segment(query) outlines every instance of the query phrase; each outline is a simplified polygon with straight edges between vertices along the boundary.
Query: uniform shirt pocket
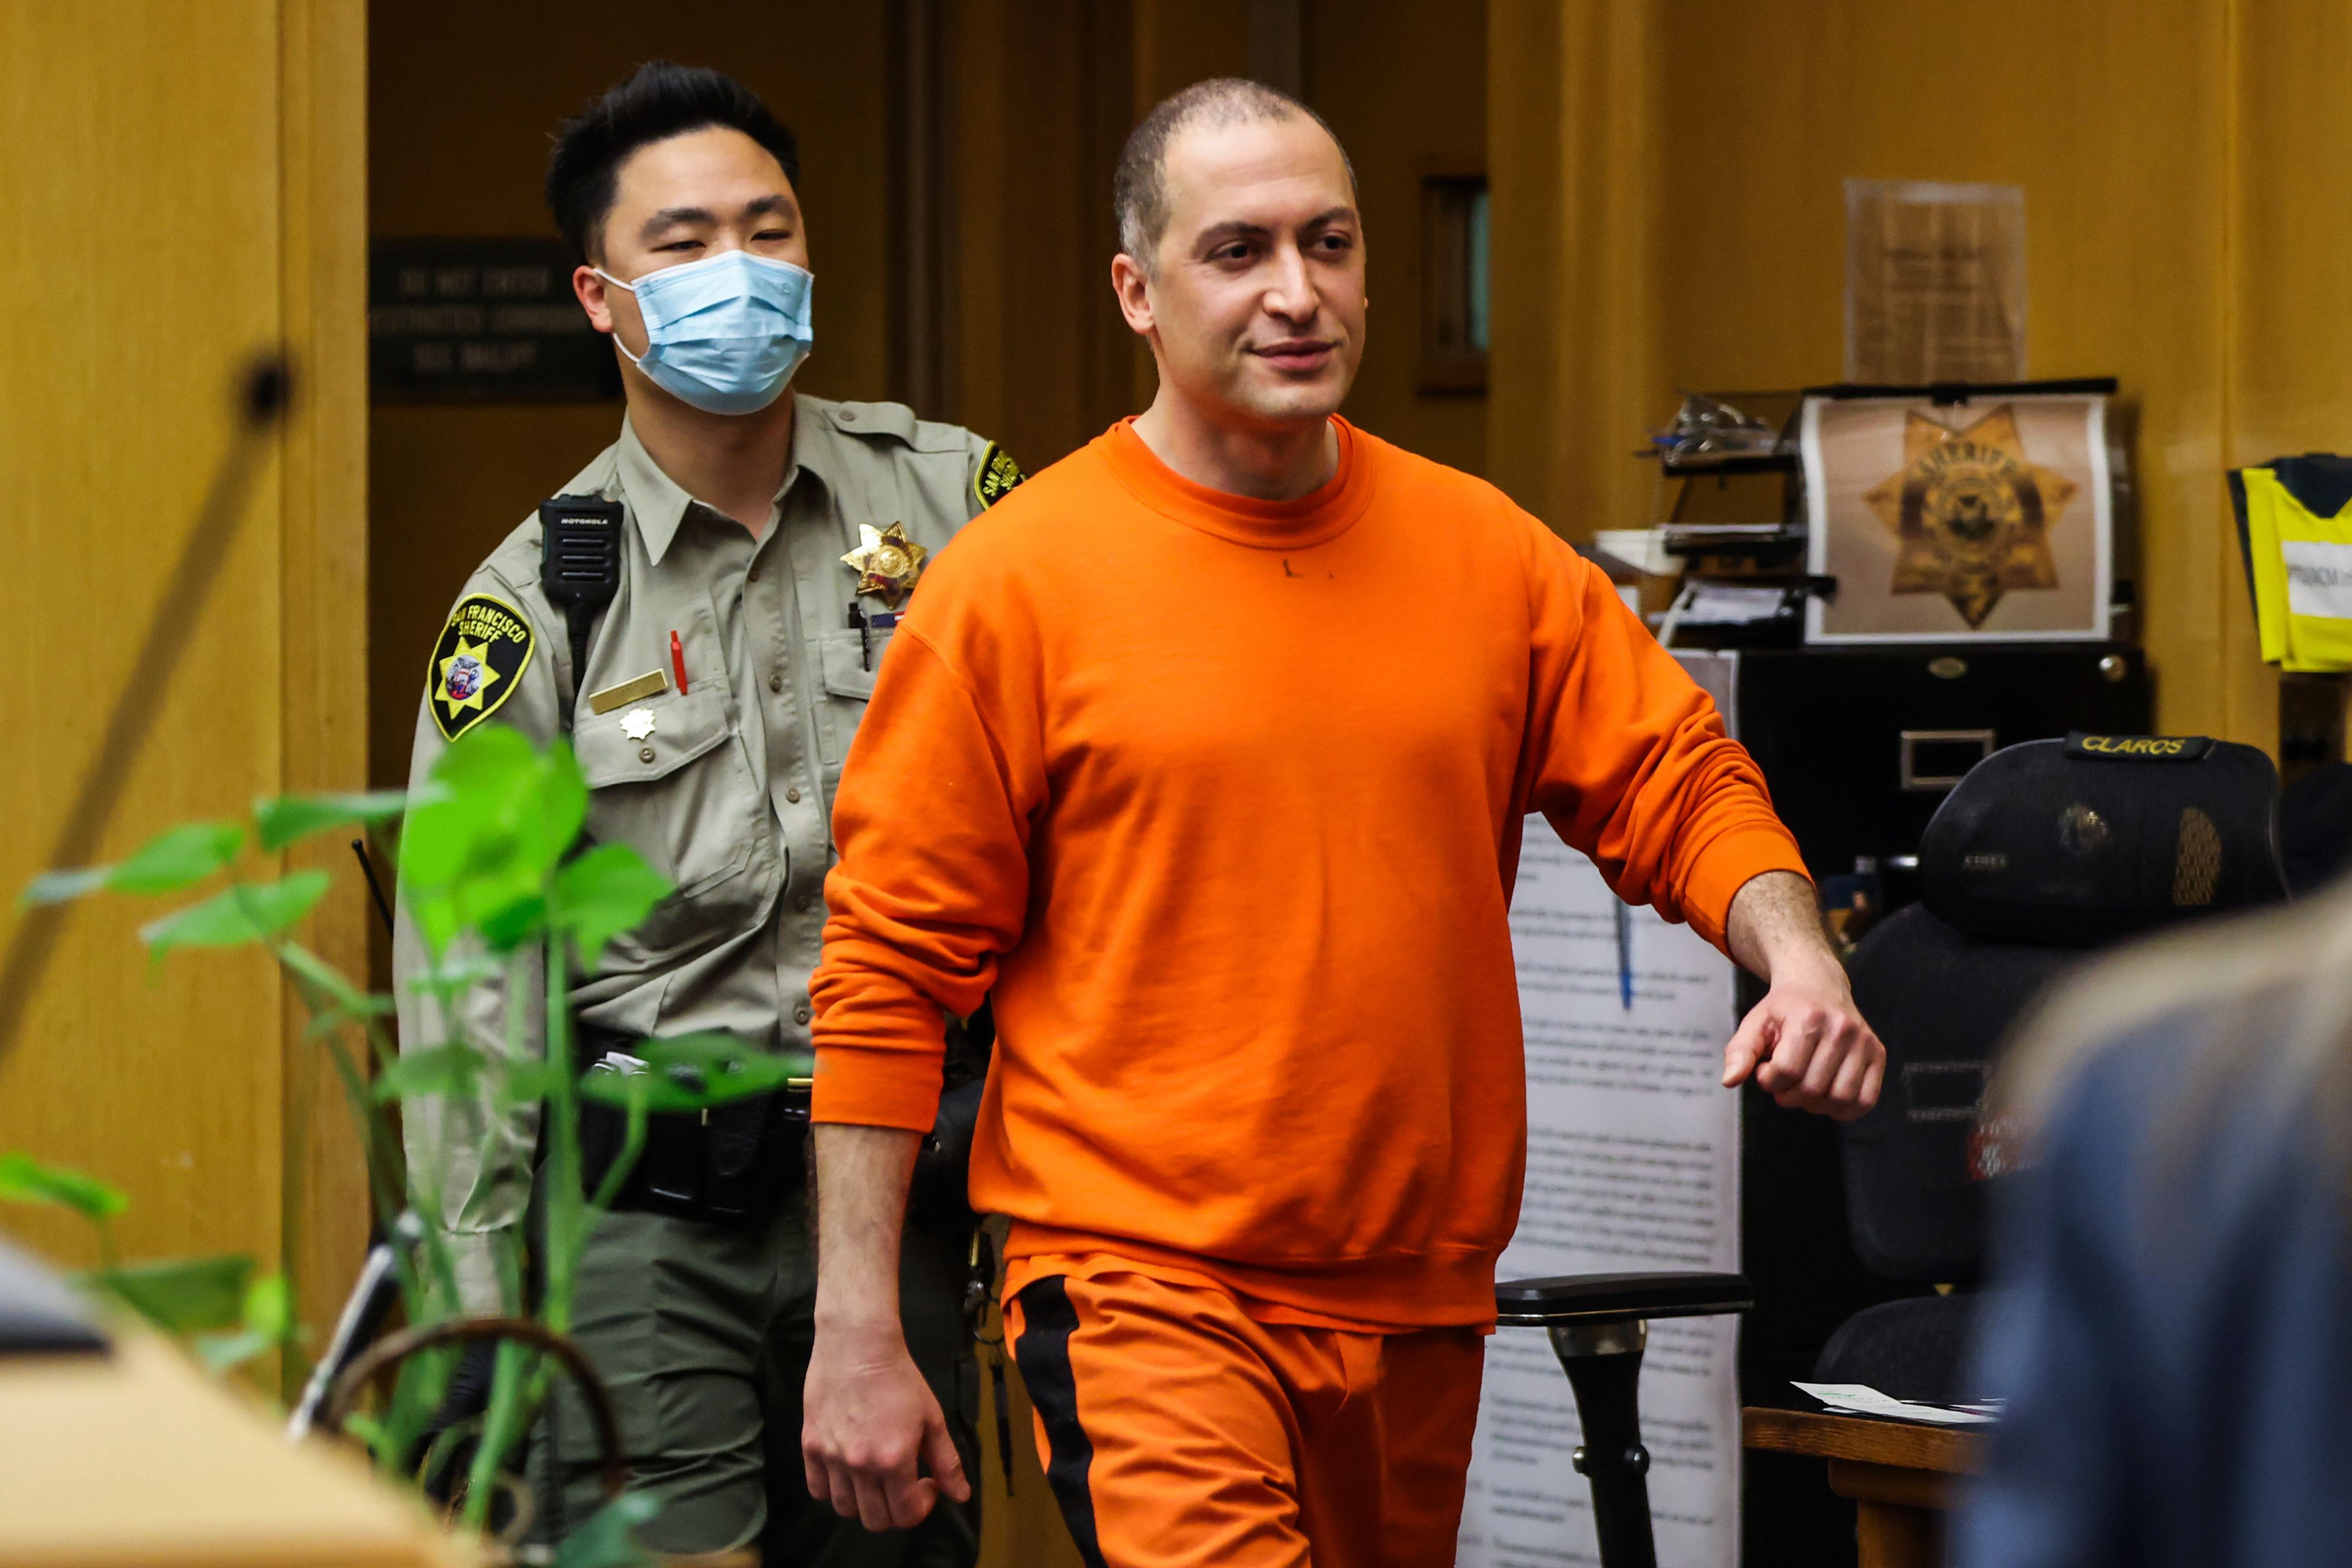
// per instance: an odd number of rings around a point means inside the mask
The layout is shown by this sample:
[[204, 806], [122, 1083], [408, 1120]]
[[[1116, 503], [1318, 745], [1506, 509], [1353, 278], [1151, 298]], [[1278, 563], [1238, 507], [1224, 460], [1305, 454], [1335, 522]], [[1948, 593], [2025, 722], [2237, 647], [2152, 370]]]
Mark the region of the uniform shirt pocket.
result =
[[864, 631], [853, 628], [826, 630], [819, 635], [819, 650], [824, 686], [829, 696], [861, 701], [870, 700], [881, 662], [881, 655], [895, 634], [895, 630]]
[[868, 630], [863, 634], [852, 628], [826, 630], [819, 634], [818, 649], [824, 695], [820, 716], [821, 760], [824, 767], [828, 796], [873, 693], [884, 654], [896, 630]]
[[[744, 871], [763, 835], [763, 801], [722, 698], [716, 690], [670, 696], [580, 721], [573, 741], [590, 792], [588, 827], [596, 841], [628, 843], [676, 885], [677, 892], [665, 907], [708, 892]], [[627, 730], [643, 727], [638, 713], [652, 717], [651, 731], [633, 737]]]

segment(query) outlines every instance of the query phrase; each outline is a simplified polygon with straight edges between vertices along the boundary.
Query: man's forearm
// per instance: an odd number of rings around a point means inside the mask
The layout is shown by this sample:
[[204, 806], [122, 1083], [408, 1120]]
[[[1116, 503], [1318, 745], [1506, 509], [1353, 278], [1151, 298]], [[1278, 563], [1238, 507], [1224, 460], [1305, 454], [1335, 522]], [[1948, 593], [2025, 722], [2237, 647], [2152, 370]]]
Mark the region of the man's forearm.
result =
[[901, 1237], [909, 1184], [921, 1134], [896, 1128], [825, 1124], [814, 1127], [819, 1268], [814, 1324], [820, 1332], [885, 1329], [899, 1333], [898, 1264]]
[[1782, 980], [1790, 967], [1840, 966], [1824, 933], [1812, 884], [1791, 871], [1775, 870], [1759, 873], [1742, 885], [1733, 899], [1726, 923], [1726, 937], [1733, 958], [1744, 967], [1768, 982]]
[[1737, 961], [1769, 982], [1769, 993], [1741, 1021], [1726, 1048], [1724, 1085], [1733, 1087], [1750, 1078], [1784, 1108], [1816, 1111], [1845, 1120], [1860, 1115], [1875, 1103], [1885, 1068], [1885, 1048], [1856, 1009], [1844, 969], [1826, 938], [1811, 883], [1792, 871], [1776, 870], [1754, 876], [1737, 891], [1726, 921], [1726, 938]]

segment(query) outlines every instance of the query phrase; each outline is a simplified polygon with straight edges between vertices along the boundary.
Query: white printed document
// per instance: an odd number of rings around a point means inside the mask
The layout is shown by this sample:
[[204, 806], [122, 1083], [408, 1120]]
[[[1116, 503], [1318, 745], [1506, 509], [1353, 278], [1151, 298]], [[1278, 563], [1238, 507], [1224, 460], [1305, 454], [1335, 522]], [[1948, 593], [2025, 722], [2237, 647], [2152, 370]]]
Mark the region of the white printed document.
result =
[[[1528, 1174], [1518, 1229], [1499, 1267], [1498, 1279], [1645, 1270], [1738, 1270], [1738, 1097], [1719, 1087], [1723, 1050], [1736, 1024], [1733, 966], [1690, 929], [1619, 904], [1591, 861], [1562, 844], [1541, 816], [1529, 817], [1511, 918], [1526, 1038], [1529, 1121]], [[1570, 1466], [1580, 1434], [1570, 1386], [1542, 1330], [1503, 1327], [1487, 1342], [1485, 1386], [1457, 1561], [1465, 1568], [1546, 1568], [1598, 1563], [1587, 1482]], [[1653, 1458], [1648, 1479], [1661, 1568], [1735, 1568], [1738, 1551], [1739, 1444], [1735, 1361], [1737, 1318], [1669, 1319], [1652, 1323], [1640, 1394], [1643, 1438]]]

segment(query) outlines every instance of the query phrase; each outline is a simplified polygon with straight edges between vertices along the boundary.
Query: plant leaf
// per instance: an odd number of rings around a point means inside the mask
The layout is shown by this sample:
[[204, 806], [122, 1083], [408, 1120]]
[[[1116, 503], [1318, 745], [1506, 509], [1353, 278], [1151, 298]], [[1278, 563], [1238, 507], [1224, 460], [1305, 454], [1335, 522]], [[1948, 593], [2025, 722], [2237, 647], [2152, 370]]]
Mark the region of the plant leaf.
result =
[[482, 725], [465, 732], [436, 763], [428, 781], [445, 794], [411, 812], [401, 842], [400, 867], [404, 893], [428, 942], [438, 951], [460, 932], [506, 910], [505, 931], [519, 929], [516, 904], [543, 895], [550, 878], [580, 832], [586, 810], [586, 785], [569, 746], [559, 741], [541, 753], [523, 736], [501, 725]]
[[295, 1326], [289, 1284], [283, 1274], [274, 1272], [255, 1278], [247, 1287], [244, 1302], [244, 1322], [247, 1331], [266, 1336], [273, 1345], [289, 1338]]
[[303, 1037], [306, 1040], [323, 1038], [348, 1025], [363, 1025], [368, 1018], [390, 1016], [397, 1010], [391, 998], [379, 994], [368, 994], [358, 1005], [347, 1007], [338, 1004], [320, 1008], [305, 1026]]
[[543, 896], [532, 891], [478, 916], [477, 929], [485, 944], [494, 952], [509, 953], [537, 937], [544, 928], [548, 906]]
[[163, 831], [108, 873], [105, 884], [110, 890], [144, 894], [168, 893], [185, 889], [228, 865], [244, 843], [245, 829], [234, 822], [188, 823]]
[[250, 1330], [243, 1330], [233, 1332], [198, 1335], [194, 1343], [194, 1350], [207, 1370], [217, 1375], [268, 1352], [278, 1344], [276, 1340]]
[[674, 884], [653, 868], [635, 847], [619, 842], [596, 846], [562, 867], [554, 879], [554, 901], [560, 925], [570, 933], [579, 951], [582, 967], [592, 974], [598, 969], [604, 947], [614, 937], [636, 927], [674, 888]]
[[20, 897], [20, 904], [26, 906], [55, 904], [74, 900], [105, 886], [109, 868], [98, 867], [45, 872], [35, 878]]
[[437, 974], [430, 971], [417, 974], [406, 983], [406, 989], [416, 995], [434, 995], [446, 987], [456, 993], [503, 978], [507, 967], [492, 956], [479, 952], [469, 952], [461, 958], [442, 963]]
[[554, 1089], [557, 1069], [550, 1063], [537, 1059], [509, 1062], [504, 1072], [500, 1088], [501, 1099], [510, 1104], [525, 1103], [545, 1099]]
[[218, 1373], [292, 1341], [296, 1328], [289, 1283], [282, 1274], [274, 1273], [255, 1277], [245, 1289], [242, 1328], [235, 1332], [198, 1336], [194, 1344], [195, 1352], [212, 1372]]
[[67, 901], [100, 889], [136, 894], [170, 893], [190, 888], [229, 864], [244, 843], [245, 828], [234, 822], [203, 822], [180, 825], [157, 835], [125, 860], [111, 867], [51, 871], [36, 878], [22, 897], [27, 905]]
[[253, 809], [257, 842], [263, 850], [275, 851], [300, 838], [329, 828], [354, 824], [370, 824], [396, 816], [407, 808], [405, 791], [373, 792], [296, 795], [257, 800]]
[[0, 1199], [24, 1203], [53, 1204], [72, 1209], [95, 1221], [105, 1221], [125, 1212], [129, 1200], [120, 1190], [95, 1178], [67, 1168], [44, 1164], [19, 1152], [0, 1155]]
[[254, 942], [286, 929], [300, 920], [326, 891], [330, 879], [327, 872], [315, 869], [295, 873], [276, 883], [236, 886], [141, 928], [140, 937], [157, 955], [174, 948], [234, 946]]
[[638, 1101], [650, 1111], [693, 1111], [711, 1108], [782, 1088], [792, 1078], [810, 1075], [814, 1059], [803, 1053], [771, 1053], [727, 1035], [714, 1032], [640, 1043], [632, 1052], [647, 1065], [644, 1072], [588, 1071], [581, 1079], [580, 1091], [584, 1098], [623, 1108]]
[[590, 1516], [558, 1548], [552, 1568], [643, 1568], [657, 1561], [634, 1540], [634, 1530], [653, 1520], [660, 1511], [660, 1502], [649, 1493], [626, 1490]]
[[332, 1004], [337, 1012], [356, 1016], [373, 1016], [394, 1011], [392, 998], [366, 992], [356, 986], [333, 965], [300, 945], [289, 942], [279, 952], [280, 962]]
[[247, 1285], [255, 1268], [252, 1259], [238, 1255], [122, 1265], [81, 1276], [86, 1284], [111, 1295], [167, 1332], [177, 1334], [234, 1328], [241, 1324]]
[[475, 1093], [488, 1059], [482, 1052], [469, 1045], [454, 1041], [433, 1047], [403, 1051], [382, 1069], [374, 1080], [373, 1092], [378, 1100], [404, 1100], [425, 1096], [469, 1097]]

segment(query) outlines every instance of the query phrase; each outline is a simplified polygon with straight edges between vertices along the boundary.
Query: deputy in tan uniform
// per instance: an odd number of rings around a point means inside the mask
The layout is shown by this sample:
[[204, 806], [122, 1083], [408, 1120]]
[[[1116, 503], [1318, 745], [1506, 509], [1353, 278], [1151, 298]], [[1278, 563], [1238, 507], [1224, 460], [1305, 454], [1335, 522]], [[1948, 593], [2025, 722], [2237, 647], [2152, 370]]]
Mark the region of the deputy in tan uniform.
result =
[[[568, 731], [591, 791], [587, 834], [636, 847], [677, 889], [572, 991], [583, 1065], [640, 1039], [717, 1028], [781, 1049], [807, 1049], [835, 783], [923, 561], [1021, 477], [993, 445], [890, 404], [824, 402], [785, 386], [810, 342], [808, 263], [793, 138], [744, 88], [716, 72], [645, 66], [562, 129], [547, 189], [560, 226], [587, 260], [574, 278], [583, 306], [621, 354], [628, 412], [618, 440], [563, 487], [564, 495], [619, 503], [618, 583], [575, 668], [571, 626], [542, 584], [542, 521], [536, 516], [511, 533], [469, 579], [434, 653], [411, 767], [419, 784], [449, 743], [477, 723], [507, 723], [541, 743]], [[684, 1147], [650, 1147], [625, 1201], [591, 1238], [578, 1278], [576, 1337], [617, 1397], [634, 1484], [666, 1504], [643, 1538], [676, 1553], [760, 1544], [769, 1563], [969, 1565], [977, 1556], [976, 1502], [941, 1510], [915, 1531], [870, 1535], [805, 1495], [799, 1444], [814, 1281], [798, 1126], [763, 1100], [750, 1121], [720, 1112]], [[437, 1184], [468, 1308], [499, 1309], [493, 1237], [526, 1224], [538, 1131], [536, 1109], [499, 1118], [485, 1103], [420, 1104], [407, 1124], [411, 1160]], [[976, 1375], [961, 1306], [970, 1236], [954, 1223], [908, 1227], [904, 1328], [975, 1475]], [[551, 1462], [543, 1427], [530, 1461], [556, 1511], [576, 1526], [598, 1501], [586, 1419], [559, 1412]], [[404, 1041], [430, 1044], [446, 1035], [405, 982], [424, 970], [422, 944], [404, 912], [394, 949]], [[467, 995], [463, 1026], [484, 1049], [499, 1047], [505, 995], [488, 984]]]

